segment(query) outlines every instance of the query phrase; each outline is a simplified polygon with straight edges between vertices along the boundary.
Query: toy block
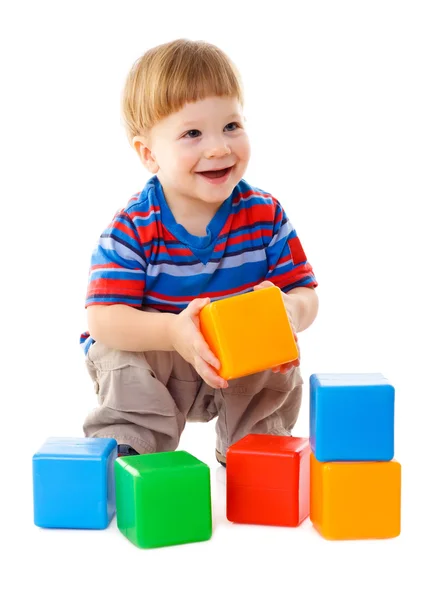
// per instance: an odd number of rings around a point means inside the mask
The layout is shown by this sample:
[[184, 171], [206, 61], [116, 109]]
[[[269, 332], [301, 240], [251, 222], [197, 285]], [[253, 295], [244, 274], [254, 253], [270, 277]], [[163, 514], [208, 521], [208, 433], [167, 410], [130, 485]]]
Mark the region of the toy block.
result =
[[103, 529], [108, 526], [115, 512], [114, 462], [117, 456], [117, 442], [110, 438], [71, 438], [53, 437], [47, 439], [40, 449], [33, 457], [33, 478], [34, 522], [38, 527], [53, 528]]
[[176, 451], [124, 457], [119, 457], [115, 463], [117, 522], [118, 528], [132, 543], [141, 548], [153, 548], [209, 540], [212, 534], [211, 496], [210, 491], [210, 470], [208, 466], [187, 452]]
[[394, 455], [394, 405], [395, 389], [381, 373], [368, 373], [366, 374], [314, 374], [310, 376], [310, 445], [316, 459], [322, 462], [337, 461], [390, 461]]
[[227, 455], [227, 519], [232, 522], [250, 524], [287, 526], [296, 527], [309, 515], [310, 489], [310, 448], [307, 438], [261, 434], [249, 434], [228, 448]]
[[298, 349], [284, 305], [280, 289], [274, 286], [211, 302], [200, 311], [200, 329], [205, 339], [213, 352], [218, 358], [221, 364], [219, 375], [227, 380], [240, 377], [268, 369], [298, 359]]
[[330, 540], [373, 539], [397, 537], [400, 533], [401, 491], [401, 465], [395, 460], [384, 462], [319, 462], [311, 453], [311, 510], [310, 519], [314, 526], [323, 537]]

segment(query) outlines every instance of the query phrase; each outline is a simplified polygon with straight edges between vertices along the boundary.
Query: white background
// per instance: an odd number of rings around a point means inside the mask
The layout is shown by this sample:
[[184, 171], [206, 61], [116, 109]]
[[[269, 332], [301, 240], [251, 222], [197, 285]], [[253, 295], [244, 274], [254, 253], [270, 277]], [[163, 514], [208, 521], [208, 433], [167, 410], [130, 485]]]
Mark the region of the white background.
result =
[[[402, 592], [421, 599], [433, 597], [431, 576], [432, 504], [430, 441], [432, 414], [431, 224], [433, 137], [433, 8], [430, 2], [409, 1], [219, 2], [75, 2], [4, 2], [0, 11], [1, 78], [1, 160], [2, 354], [1, 545], [3, 549], [0, 595], [5, 598], [183, 598], [288, 597], [380, 598]], [[128, 144], [120, 119], [120, 94], [130, 65], [149, 47], [180, 37], [205, 40], [219, 45], [237, 64], [243, 76], [252, 158], [245, 179], [279, 198], [296, 228], [319, 281], [320, 313], [314, 325], [300, 336], [305, 387], [304, 403], [294, 434], [308, 437], [308, 376], [316, 372], [382, 372], [396, 388], [396, 458], [403, 466], [402, 535], [392, 541], [326, 542], [313, 530], [309, 520], [297, 529], [238, 526], [225, 519], [225, 471], [214, 462], [214, 425], [188, 425], [180, 446], [212, 466], [214, 533], [210, 542], [150, 551], [137, 549], [118, 532], [115, 521], [103, 532], [42, 530], [33, 525], [31, 457], [49, 436], [82, 436], [82, 419], [96, 402], [77, 341], [86, 324], [84, 302], [91, 251], [106, 223], [149, 178]]]

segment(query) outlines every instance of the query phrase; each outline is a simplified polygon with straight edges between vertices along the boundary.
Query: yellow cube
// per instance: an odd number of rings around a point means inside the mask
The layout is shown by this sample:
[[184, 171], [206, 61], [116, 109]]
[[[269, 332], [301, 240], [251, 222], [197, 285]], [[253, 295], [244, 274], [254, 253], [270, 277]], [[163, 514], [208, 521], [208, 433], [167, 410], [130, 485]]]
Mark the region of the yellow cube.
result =
[[297, 346], [285, 308], [280, 288], [273, 286], [209, 303], [200, 313], [200, 325], [201, 331], [208, 344], [221, 363], [219, 375], [227, 380], [244, 376], [296, 360], [298, 356]]
[[323, 537], [330, 540], [390, 538], [400, 535], [401, 490], [401, 465], [395, 460], [384, 462], [319, 462], [311, 453], [310, 476], [310, 518], [314, 526]]

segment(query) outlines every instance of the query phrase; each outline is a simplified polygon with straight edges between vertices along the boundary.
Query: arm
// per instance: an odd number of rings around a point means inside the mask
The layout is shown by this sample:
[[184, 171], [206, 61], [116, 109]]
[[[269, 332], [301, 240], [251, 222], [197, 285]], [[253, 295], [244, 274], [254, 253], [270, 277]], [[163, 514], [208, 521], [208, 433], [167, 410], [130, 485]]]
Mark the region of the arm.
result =
[[200, 376], [213, 388], [228, 388], [227, 382], [218, 375], [217, 371], [220, 367], [219, 361], [210, 349], [201, 334], [199, 327], [199, 314], [202, 308], [209, 302], [209, 298], [196, 298], [182, 312], [176, 315], [168, 313], [144, 312], [125, 305], [115, 305], [105, 306], [95, 305], [88, 308], [88, 318], [89, 332], [92, 338], [108, 346], [116, 349], [136, 352], [157, 351], [176, 351], [188, 362], [193, 365]]
[[[269, 268], [265, 280], [258, 285], [254, 286], [254, 290], [273, 285], [280, 287], [285, 308], [296, 338], [296, 333], [307, 329], [314, 321], [318, 312], [318, 298], [314, 289], [317, 285], [317, 281], [297, 235], [280, 204], [276, 200], [274, 204], [275, 211], [273, 225], [273, 236], [266, 250]], [[285, 374], [292, 368], [300, 365], [299, 358], [297, 360], [274, 368], [272, 372]]]
[[[170, 344], [167, 338], [167, 322], [175, 315], [146, 312], [141, 310], [145, 287], [147, 264], [142, 242], [136, 224], [126, 211], [120, 210], [114, 217], [112, 221], [102, 234], [92, 255], [86, 301], [88, 328], [91, 337], [111, 348], [129, 351], [139, 351], [169, 349]], [[145, 230], [143, 236], [146, 243], [152, 238], [152, 231]]]
[[266, 250], [269, 269], [264, 281], [253, 289], [269, 285], [277, 285], [281, 290], [285, 307], [293, 328], [296, 333], [308, 328], [314, 321], [318, 312], [318, 298], [314, 289], [317, 285], [316, 279], [296, 232], [280, 204], [275, 199], [274, 206], [273, 227], [272, 238]]
[[171, 336], [171, 326], [176, 315], [168, 313], [145, 312], [126, 305], [115, 304], [106, 306], [102, 305], [94, 305], [87, 308], [89, 332], [92, 338], [104, 344], [109, 347], [127, 351], [142, 352], [153, 350], [173, 351]]

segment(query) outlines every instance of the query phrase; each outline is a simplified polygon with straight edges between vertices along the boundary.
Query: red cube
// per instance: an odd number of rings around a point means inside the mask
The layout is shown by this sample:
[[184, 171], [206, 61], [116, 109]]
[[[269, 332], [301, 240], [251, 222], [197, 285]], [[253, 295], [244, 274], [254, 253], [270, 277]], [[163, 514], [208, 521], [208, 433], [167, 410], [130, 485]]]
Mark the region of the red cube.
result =
[[251, 524], [289, 526], [296, 527], [310, 514], [310, 447], [308, 438], [259, 434], [249, 434], [228, 448], [226, 460], [227, 476], [227, 518], [230, 522]]

